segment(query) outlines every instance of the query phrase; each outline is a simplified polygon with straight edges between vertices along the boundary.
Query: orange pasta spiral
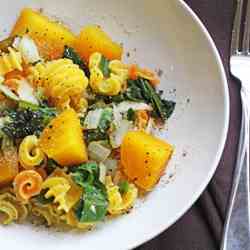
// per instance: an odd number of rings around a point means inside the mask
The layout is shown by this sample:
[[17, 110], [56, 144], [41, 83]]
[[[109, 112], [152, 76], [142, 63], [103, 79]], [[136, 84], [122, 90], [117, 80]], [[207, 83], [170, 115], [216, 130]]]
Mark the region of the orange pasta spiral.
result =
[[40, 193], [42, 185], [43, 180], [40, 174], [33, 170], [26, 170], [21, 172], [15, 177], [14, 182], [14, 190], [16, 194], [17, 198], [25, 203], [27, 203], [30, 198]]

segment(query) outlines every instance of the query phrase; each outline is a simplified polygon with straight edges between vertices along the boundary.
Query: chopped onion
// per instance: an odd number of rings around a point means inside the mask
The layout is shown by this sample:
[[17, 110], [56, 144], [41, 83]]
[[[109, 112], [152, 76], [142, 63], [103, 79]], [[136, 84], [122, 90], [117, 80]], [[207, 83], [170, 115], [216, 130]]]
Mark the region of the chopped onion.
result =
[[122, 102], [117, 105], [113, 105], [113, 124], [115, 127], [119, 127], [123, 119], [123, 114], [125, 114], [130, 109], [135, 110], [133, 111], [142, 110], [146, 110], [151, 111], [152, 109], [153, 108], [149, 105], [145, 103], [139, 102], [123, 101], [125, 102]]
[[126, 120], [122, 120], [119, 125], [110, 135], [110, 142], [112, 147], [115, 148], [119, 148], [122, 143], [122, 141], [124, 137], [128, 131], [133, 129], [133, 123], [130, 121]]
[[103, 162], [106, 167], [107, 171], [109, 171], [113, 174], [112, 175], [114, 174], [116, 169], [117, 169], [118, 163], [118, 161], [116, 159], [108, 158]]
[[100, 174], [99, 172], [99, 177], [100, 183], [101, 181], [104, 185], [105, 183], [107, 169], [106, 166], [102, 163], [100, 163], [99, 166]]
[[19, 79], [18, 84], [19, 82], [17, 92], [20, 99], [20, 100], [28, 102], [35, 105], [39, 105], [39, 103], [37, 99], [34, 94], [34, 91], [30, 84], [25, 80], [20, 80]]
[[88, 151], [90, 159], [91, 159], [98, 162], [102, 162], [106, 160], [110, 154], [111, 152], [111, 150], [106, 147], [105, 147], [100, 143], [102, 142], [94, 141], [88, 145]]
[[38, 49], [35, 43], [29, 36], [25, 35], [26, 36], [16, 38], [14, 41], [13, 45], [21, 54], [23, 58], [26, 63], [33, 63], [37, 62], [41, 60]]
[[153, 119], [151, 117], [148, 122], [147, 126], [145, 130], [145, 132], [151, 134], [153, 129], [154, 123]]
[[20, 101], [20, 98], [16, 95], [6, 86], [2, 84], [0, 84], [0, 90], [5, 96], [14, 101], [18, 101], [16, 102]]
[[139, 102], [137, 102], [125, 101], [120, 103], [116, 106], [117, 110], [121, 113], [124, 113], [128, 111], [130, 109], [132, 109], [136, 111], [139, 110], [148, 110], [148, 111], [152, 110], [152, 107], [149, 105], [145, 103]]
[[97, 110], [89, 111], [84, 121], [84, 125], [85, 129], [96, 129], [98, 127], [100, 119], [101, 119], [101, 117], [103, 109], [95, 109]]

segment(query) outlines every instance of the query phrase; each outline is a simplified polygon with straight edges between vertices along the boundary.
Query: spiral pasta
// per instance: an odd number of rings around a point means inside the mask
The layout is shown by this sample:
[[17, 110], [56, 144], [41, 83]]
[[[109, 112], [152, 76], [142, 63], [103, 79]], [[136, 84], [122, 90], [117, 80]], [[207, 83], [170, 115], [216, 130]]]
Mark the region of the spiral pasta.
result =
[[8, 203], [9, 203], [14, 206], [17, 211], [18, 216], [17, 219], [18, 222], [22, 222], [23, 221], [27, 218], [28, 214], [28, 210], [26, 206], [17, 200], [17, 199], [13, 194], [9, 192], [6, 192], [0, 195], [0, 201], [4, 201]]
[[11, 223], [16, 220], [17, 220], [18, 216], [18, 214], [17, 210], [14, 205], [9, 202], [1, 200], [0, 201], [0, 220], [1, 224], [2, 224], [6, 225]]
[[62, 214], [61, 214], [55, 211], [58, 211], [54, 206], [53, 204], [49, 204], [43, 205], [36, 203], [34, 204], [32, 204], [31, 213], [32, 211], [33, 216], [35, 216], [34, 222], [39, 224], [39, 221], [42, 220], [41, 224], [43, 224], [43, 221], [45, 221], [46, 225], [50, 226], [53, 225], [57, 225], [60, 223]]
[[73, 207], [79, 200], [82, 195], [82, 190], [72, 179], [72, 178], [61, 169], [57, 168], [52, 174], [51, 176], [59, 177], [63, 177], [64, 178], [69, 182], [70, 186], [70, 188], [65, 198], [66, 198], [68, 206], [71, 207]]
[[36, 171], [32, 170], [26, 170], [21, 172], [15, 177], [14, 182], [14, 190], [18, 199], [23, 202], [26, 203], [27, 203], [30, 198], [40, 193], [40, 192], [42, 188], [42, 184], [43, 180], [41, 176]]
[[35, 66], [30, 69], [29, 79], [35, 87], [40, 87], [44, 88], [46, 96], [51, 100], [53, 104], [60, 107], [64, 107], [71, 104], [72, 100], [77, 103], [79, 102], [81, 98], [84, 91], [88, 85], [88, 79], [78, 65], [74, 64], [71, 60], [67, 59], [60, 59], [52, 61], [45, 63], [39, 63]]
[[45, 154], [42, 151], [38, 146], [38, 138], [34, 135], [28, 135], [30, 136], [26, 136], [21, 143], [19, 149], [19, 161], [23, 168], [28, 169], [30, 169], [36, 166], [39, 166], [45, 158]]
[[2, 55], [0, 57], [0, 76], [3, 76], [8, 73], [12, 71], [17, 69], [18, 70], [22, 71], [22, 60], [21, 53], [14, 50], [13, 48], [9, 47], [8, 49], [9, 53], [2, 53]]
[[108, 210], [111, 215], [118, 215], [123, 213], [129, 210], [133, 205], [138, 195], [138, 191], [134, 184], [129, 184], [129, 188], [127, 192], [125, 194], [121, 195], [119, 191], [119, 187], [116, 185], [114, 185], [110, 176], [109, 175], [106, 179], [106, 185], [109, 203], [109, 205]]
[[102, 56], [99, 52], [96, 52], [91, 55], [89, 60], [90, 76], [90, 85], [93, 90], [97, 93], [98, 93], [106, 95], [117, 95], [121, 90], [124, 85], [127, 79], [128, 73], [128, 69], [126, 72], [124, 67], [124, 70], [120, 67], [122, 63], [120, 61], [116, 60], [109, 62], [109, 68], [111, 71], [111, 73], [109, 77], [105, 79], [104, 75], [100, 68], [99, 67], [101, 62]]
[[45, 198], [54, 197], [54, 203], [58, 203], [59, 205], [56, 209], [61, 210], [68, 212], [79, 200], [82, 193], [81, 189], [72, 181], [72, 179], [61, 170], [58, 169], [53, 172], [53, 174], [43, 183], [42, 188], [45, 189], [49, 189], [47, 193], [45, 194]]

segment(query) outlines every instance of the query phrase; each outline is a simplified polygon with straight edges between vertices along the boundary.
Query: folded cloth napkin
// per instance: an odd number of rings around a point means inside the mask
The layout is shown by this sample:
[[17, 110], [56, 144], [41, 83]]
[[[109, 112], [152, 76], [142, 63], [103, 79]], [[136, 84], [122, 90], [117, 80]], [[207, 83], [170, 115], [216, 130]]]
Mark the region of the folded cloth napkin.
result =
[[219, 250], [224, 222], [226, 214], [227, 202], [229, 197], [237, 149], [240, 127], [241, 116], [240, 87], [239, 83], [229, 75], [229, 66], [228, 68], [230, 47], [231, 33], [236, 2], [235, 0], [222, 0], [218, 1], [198, 0], [185, 0], [186, 3], [196, 12], [203, 22], [212, 36], [218, 48], [224, 64], [228, 79], [228, 84], [230, 92], [230, 124], [227, 142], [223, 155], [215, 175], [207, 188], [200, 198], [195, 204], [182, 218], [166, 231], [156, 238], [145, 244], [137, 248], [137, 250]]

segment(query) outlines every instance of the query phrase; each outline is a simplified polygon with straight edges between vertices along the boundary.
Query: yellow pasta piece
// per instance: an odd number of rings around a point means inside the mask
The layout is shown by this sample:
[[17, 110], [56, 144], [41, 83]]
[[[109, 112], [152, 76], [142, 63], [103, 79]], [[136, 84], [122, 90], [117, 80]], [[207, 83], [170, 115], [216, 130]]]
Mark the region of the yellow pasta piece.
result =
[[102, 57], [101, 53], [97, 52], [95, 52], [92, 54], [91, 55], [89, 59], [89, 67], [90, 69], [94, 68], [98, 68], [101, 61]]
[[109, 203], [108, 210], [111, 215], [118, 215], [123, 213], [127, 211], [133, 206], [136, 199], [138, 195], [138, 191], [134, 184], [129, 184], [129, 188], [127, 192], [125, 194], [121, 195], [119, 191], [119, 187], [116, 185], [114, 185], [110, 176], [109, 175], [106, 179], [106, 185]]
[[104, 81], [104, 77], [102, 71], [97, 67], [93, 67], [95, 68], [90, 68], [90, 85], [93, 91], [97, 93], [99, 92], [99, 84], [103, 82]]
[[38, 146], [38, 138], [34, 135], [29, 135], [31, 136], [26, 136], [21, 143], [19, 149], [19, 161], [23, 168], [27, 169], [31, 169], [36, 166], [39, 166], [45, 158], [45, 154], [42, 151]]
[[62, 210], [66, 212], [68, 212], [76, 203], [79, 199], [81, 194], [81, 192], [78, 193], [78, 192], [72, 189], [72, 186], [70, 182], [67, 178], [63, 177], [52, 177], [54, 176], [50, 177], [46, 180], [45, 181], [42, 186], [43, 189], [49, 189], [45, 195], [46, 198], [54, 197], [54, 203], [58, 203], [59, 204], [57, 208], [58, 210]]
[[18, 216], [17, 221], [20, 222], [24, 221], [27, 218], [28, 214], [28, 210], [26, 206], [17, 200], [17, 199], [14, 195], [9, 192], [6, 192], [0, 195], [0, 201], [5, 201], [11, 203], [16, 209], [18, 213]]
[[88, 79], [78, 65], [74, 64], [70, 59], [60, 59], [52, 61], [45, 63], [39, 63], [35, 66], [30, 69], [30, 74], [28, 78], [32, 82], [35, 87], [41, 87], [45, 90], [45, 94], [52, 102], [56, 106], [60, 107], [65, 106], [65, 103], [71, 105], [72, 100], [74, 100], [74, 103], [78, 103], [80, 100], [84, 91], [88, 85]]
[[23, 202], [26, 203], [27, 203], [30, 198], [40, 193], [40, 192], [42, 188], [42, 184], [43, 180], [41, 176], [36, 171], [32, 170], [26, 170], [21, 172], [15, 177], [13, 185], [14, 185], [14, 190], [18, 199]]
[[66, 203], [69, 208], [71, 208], [79, 201], [81, 196], [82, 196], [82, 190], [72, 179], [69, 175], [68, 175], [62, 170], [58, 168], [51, 174], [51, 177], [61, 177], [66, 179], [70, 185], [70, 189], [68, 191], [65, 196]]
[[129, 70], [125, 71], [125, 64], [123, 68], [123, 65], [119, 60], [111, 61], [111, 72], [110, 77], [106, 78], [104, 76], [100, 68], [99, 68], [101, 61], [102, 57], [101, 53], [97, 52], [96, 52], [91, 55], [89, 60], [90, 76], [90, 85], [94, 92], [105, 95], [111, 95], [111, 96], [119, 94], [119, 93], [125, 84], [126, 81], [128, 77], [128, 71]]
[[106, 95], [111, 95], [111, 96], [119, 94], [122, 88], [122, 81], [120, 77], [112, 73], [111, 73], [110, 77], [105, 81], [101, 82], [99, 85], [99, 92]]
[[13, 221], [17, 220], [18, 216], [18, 212], [16, 208], [12, 203], [2, 200], [0, 200], [0, 223], [6, 225], [12, 223]]
[[0, 76], [3, 76], [8, 73], [12, 71], [17, 69], [18, 70], [22, 71], [22, 60], [21, 53], [16, 51], [10, 47], [8, 49], [9, 53], [2, 53], [2, 55], [0, 57]]
[[44, 219], [45, 219], [47, 225], [50, 226], [53, 224], [54, 224], [54, 219], [48, 206], [45, 207], [33, 206], [31, 210], [31, 211], [35, 216], [40, 217]]

